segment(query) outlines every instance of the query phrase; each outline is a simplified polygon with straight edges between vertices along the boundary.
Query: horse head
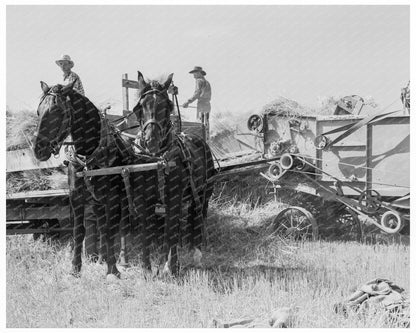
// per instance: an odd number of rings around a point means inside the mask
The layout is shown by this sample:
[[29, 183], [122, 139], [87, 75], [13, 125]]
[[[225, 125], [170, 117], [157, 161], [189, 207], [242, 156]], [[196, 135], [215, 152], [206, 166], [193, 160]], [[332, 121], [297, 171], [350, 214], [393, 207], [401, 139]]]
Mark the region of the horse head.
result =
[[133, 111], [141, 125], [141, 145], [150, 153], [154, 155], [161, 151], [166, 144], [172, 129], [172, 124], [170, 120], [170, 114], [173, 108], [173, 104], [169, 99], [167, 91], [172, 81], [173, 74], [170, 74], [163, 84], [162, 82], [154, 81], [146, 82], [142, 74], [138, 71], [139, 96], [139, 100]]
[[37, 113], [40, 119], [37, 128], [33, 141], [33, 148], [35, 157], [41, 161], [45, 161], [50, 158], [51, 154], [57, 155], [59, 152], [64, 140], [69, 134], [71, 129], [72, 115], [71, 105], [68, 100], [69, 96], [68, 96], [72, 91], [73, 83], [66, 85], [68, 86], [57, 85], [50, 87], [41, 80], [41, 86], [43, 93], [37, 111]]

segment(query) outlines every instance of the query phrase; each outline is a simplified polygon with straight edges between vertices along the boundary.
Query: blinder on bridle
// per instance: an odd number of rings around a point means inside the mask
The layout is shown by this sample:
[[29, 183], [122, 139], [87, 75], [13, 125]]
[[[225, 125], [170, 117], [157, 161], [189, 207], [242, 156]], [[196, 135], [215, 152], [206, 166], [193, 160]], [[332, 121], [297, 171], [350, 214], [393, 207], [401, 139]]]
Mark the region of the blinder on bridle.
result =
[[[39, 106], [43, 103], [47, 96], [53, 96], [56, 105], [59, 109], [63, 111], [64, 117], [61, 123], [56, 137], [50, 141], [49, 148], [52, 154], [55, 156], [59, 155], [60, 150], [64, 140], [70, 133], [72, 125], [72, 107], [70, 104], [70, 100], [68, 95], [65, 95], [66, 91], [64, 86], [60, 85], [55, 85], [57, 86], [51, 87], [42, 97]], [[50, 102], [48, 111], [50, 111], [52, 106]], [[39, 107], [38, 108], [37, 113], [39, 117]]]

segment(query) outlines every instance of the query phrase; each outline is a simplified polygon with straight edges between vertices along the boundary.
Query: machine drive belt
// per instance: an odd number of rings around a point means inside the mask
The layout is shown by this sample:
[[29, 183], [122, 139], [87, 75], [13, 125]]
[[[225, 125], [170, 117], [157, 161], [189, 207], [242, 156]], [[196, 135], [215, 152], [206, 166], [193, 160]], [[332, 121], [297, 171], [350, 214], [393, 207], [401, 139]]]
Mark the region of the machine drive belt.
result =
[[[309, 165], [313, 167], [318, 171], [332, 178], [340, 184], [350, 188], [360, 194], [364, 192], [347, 183], [340, 180], [334, 176], [333, 176], [321, 169], [316, 167], [305, 159], [301, 158], [304, 163]], [[390, 205], [382, 201], [379, 201], [380, 207], [382, 207], [386, 209], [392, 209]], [[325, 188], [325, 187], [321, 185], [318, 181], [309, 176], [305, 174], [305, 178], [306, 177], [319, 186]], [[351, 208], [355, 211], [360, 212], [361, 216], [363, 214], [362, 212], [357, 210], [356, 208], [350, 207]], [[341, 198], [337, 195], [337, 200], [342, 201], [338, 199]]]
[[400, 111], [394, 111], [383, 114], [375, 115], [373, 115], [365, 118], [353, 124], [349, 124], [333, 130], [323, 133], [322, 134], [323, 136], [343, 131], [346, 131], [340, 135], [336, 138], [330, 142], [326, 148], [327, 149], [359, 129], [364, 126], [374, 121], [379, 120], [391, 114], [399, 112]]

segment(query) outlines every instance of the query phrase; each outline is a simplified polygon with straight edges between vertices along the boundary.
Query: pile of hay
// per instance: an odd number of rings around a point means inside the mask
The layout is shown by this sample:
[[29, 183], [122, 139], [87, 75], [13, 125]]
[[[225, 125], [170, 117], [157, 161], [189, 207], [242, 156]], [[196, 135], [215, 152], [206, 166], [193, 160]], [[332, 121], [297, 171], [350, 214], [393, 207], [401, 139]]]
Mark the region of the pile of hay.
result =
[[[6, 193], [10, 194], [20, 192], [40, 190], [58, 189], [67, 188], [67, 178], [66, 169], [62, 167], [63, 168], [31, 170], [19, 172], [11, 172], [6, 174]], [[6, 112], [6, 150], [9, 151], [21, 149], [27, 149], [31, 148], [31, 143], [37, 126], [38, 118], [35, 112], [29, 110], [13, 111], [8, 109]]]
[[38, 118], [35, 112], [27, 110], [17, 111], [6, 110], [6, 151], [28, 148], [30, 148], [30, 143], [33, 139], [33, 135], [36, 129]]
[[291, 100], [280, 95], [279, 97], [263, 106], [261, 112], [261, 113], [266, 114], [282, 115], [291, 116], [300, 116], [309, 114], [313, 114], [315, 111], [308, 107], [304, 106], [293, 100]]

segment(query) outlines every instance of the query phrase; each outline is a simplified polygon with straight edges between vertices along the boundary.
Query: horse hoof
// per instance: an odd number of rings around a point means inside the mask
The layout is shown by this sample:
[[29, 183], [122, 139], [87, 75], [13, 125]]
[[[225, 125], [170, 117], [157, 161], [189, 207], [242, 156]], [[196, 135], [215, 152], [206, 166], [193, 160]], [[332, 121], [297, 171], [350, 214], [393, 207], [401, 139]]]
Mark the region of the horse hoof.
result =
[[106, 279], [107, 282], [110, 283], [114, 283], [119, 281], [120, 279], [120, 274], [117, 275], [113, 274], [107, 274]]
[[124, 269], [126, 269], [130, 267], [130, 264], [126, 262], [122, 262], [118, 263], [118, 266]]
[[169, 264], [170, 263], [166, 262], [161, 273], [162, 278], [163, 277], [167, 277], [172, 275], [172, 272], [169, 266]]
[[195, 267], [200, 268], [202, 267], [202, 261], [201, 263], [202, 256], [202, 252], [198, 249], [196, 247], [194, 253], [193, 258], [193, 262]]
[[80, 266], [76, 265], [73, 265], [70, 274], [71, 275], [77, 278], [78, 278], [82, 275], [80, 273], [81, 271], [81, 266], [79, 265]]
[[72, 270], [69, 275], [76, 278], [80, 278], [81, 276], [80, 271], [76, 271]]

